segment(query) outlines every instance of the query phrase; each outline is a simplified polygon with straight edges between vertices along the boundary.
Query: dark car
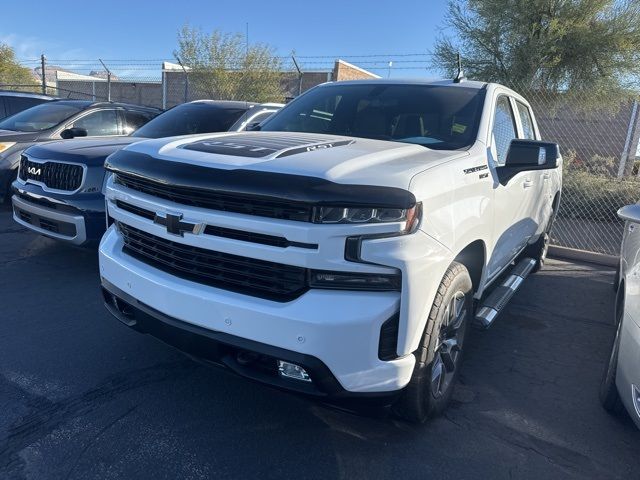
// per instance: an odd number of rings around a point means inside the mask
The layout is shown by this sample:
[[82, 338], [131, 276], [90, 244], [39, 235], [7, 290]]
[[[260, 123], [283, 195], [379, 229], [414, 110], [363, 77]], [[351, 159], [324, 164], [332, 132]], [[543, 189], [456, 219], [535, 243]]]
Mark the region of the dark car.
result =
[[146, 139], [195, 134], [240, 130], [277, 110], [280, 105], [268, 104], [258, 105], [242, 102], [200, 100], [176, 106], [155, 118], [131, 135], [120, 138], [98, 139], [78, 139], [71, 141], [61, 141], [32, 146], [23, 153], [17, 180], [13, 184], [13, 203], [14, 219], [19, 223], [41, 234], [77, 245], [91, 244], [98, 241], [105, 229], [105, 212], [104, 198], [101, 192], [104, 179], [104, 162], [107, 156], [129, 144]]
[[0, 121], [0, 200], [8, 201], [11, 181], [15, 180], [21, 153], [30, 146], [40, 142], [86, 136], [95, 137], [128, 135], [159, 114], [162, 110], [116, 102], [98, 102], [79, 100], [54, 100], [30, 108]]
[[0, 120], [37, 105], [54, 100], [56, 99], [50, 96], [32, 93], [6, 90], [0, 90]]

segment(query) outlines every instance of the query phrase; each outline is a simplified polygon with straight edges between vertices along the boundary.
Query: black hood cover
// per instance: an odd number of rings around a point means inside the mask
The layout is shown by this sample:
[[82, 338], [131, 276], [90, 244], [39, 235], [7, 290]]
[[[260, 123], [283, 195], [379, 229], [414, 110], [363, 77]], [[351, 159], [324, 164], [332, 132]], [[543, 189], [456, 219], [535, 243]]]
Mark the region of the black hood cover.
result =
[[285, 135], [279, 136], [242, 134], [202, 140], [187, 144], [180, 148], [207, 153], [242, 157], [261, 158], [281, 152], [276, 158], [282, 157], [319, 149], [323, 149], [352, 144], [356, 140], [344, 140], [332, 141], [328, 138], [314, 135], [309, 138], [295, 138]]

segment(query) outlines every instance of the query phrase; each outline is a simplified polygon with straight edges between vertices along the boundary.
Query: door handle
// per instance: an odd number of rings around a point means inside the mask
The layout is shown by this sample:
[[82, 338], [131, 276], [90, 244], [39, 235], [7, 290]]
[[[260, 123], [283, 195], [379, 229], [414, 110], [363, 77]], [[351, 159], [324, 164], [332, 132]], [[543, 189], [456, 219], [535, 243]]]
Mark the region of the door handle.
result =
[[544, 173], [543, 176], [543, 180], [547, 180], [550, 179], [550, 173]]
[[528, 179], [523, 182], [523, 188], [529, 188], [533, 186], [535, 184], [529, 179]]

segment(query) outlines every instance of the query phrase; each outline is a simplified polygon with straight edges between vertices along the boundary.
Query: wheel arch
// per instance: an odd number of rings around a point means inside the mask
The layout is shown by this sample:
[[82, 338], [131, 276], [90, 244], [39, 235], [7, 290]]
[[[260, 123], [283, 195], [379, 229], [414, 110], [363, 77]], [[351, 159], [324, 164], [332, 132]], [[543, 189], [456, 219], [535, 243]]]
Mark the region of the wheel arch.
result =
[[471, 278], [474, 293], [479, 292], [486, 263], [486, 243], [482, 240], [478, 239], [470, 243], [459, 252], [454, 259], [454, 261], [463, 264], [467, 269]]

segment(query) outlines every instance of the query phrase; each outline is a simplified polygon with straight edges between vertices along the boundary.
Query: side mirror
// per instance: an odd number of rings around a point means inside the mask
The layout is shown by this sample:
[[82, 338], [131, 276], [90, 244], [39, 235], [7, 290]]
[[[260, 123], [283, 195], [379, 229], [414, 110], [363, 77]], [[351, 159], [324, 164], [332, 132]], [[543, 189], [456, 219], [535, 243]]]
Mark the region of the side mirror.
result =
[[88, 133], [86, 129], [81, 127], [73, 127], [66, 129], [61, 132], [61, 138], [66, 139], [71, 139], [77, 137], [85, 137], [89, 134]]
[[500, 183], [504, 185], [514, 176], [518, 173], [524, 171], [528, 171], [554, 169], [558, 167], [558, 161], [560, 157], [558, 144], [535, 140], [513, 139], [510, 144], [504, 165], [497, 168]]
[[261, 131], [260, 122], [252, 122], [247, 125], [244, 130], [247, 131]]
[[633, 204], [622, 207], [618, 210], [617, 214], [622, 220], [640, 224], [640, 204]]

